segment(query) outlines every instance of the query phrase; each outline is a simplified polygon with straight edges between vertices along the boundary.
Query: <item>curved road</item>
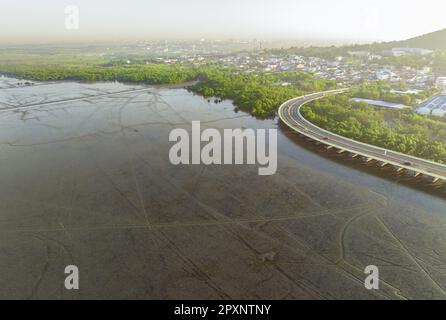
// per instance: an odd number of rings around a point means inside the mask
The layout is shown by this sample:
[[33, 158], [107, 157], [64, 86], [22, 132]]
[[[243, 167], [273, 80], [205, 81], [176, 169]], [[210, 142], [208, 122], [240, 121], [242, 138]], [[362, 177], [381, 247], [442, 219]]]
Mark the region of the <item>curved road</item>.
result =
[[342, 93], [349, 90], [347, 89], [334, 90], [316, 93], [292, 99], [286, 102], [280, 107], [278, 112], [280, 119], [292, 129], [310, 138], [328, 146], [338, 149], [342, 152], [349, 152], [356, 156], [362, 156], [370, 160], [381, 161], [383, 166], [389, 164], [401, 169], [405, 169], [417, 175], [425, 175], [433, 178], [434, 182], [440, 180], [446, 180], [446, 165], [439, 164], [434, 162], [373, 146], [340, 136], [325, 130], [311, 123], [301, 115], [300, 108], [307, 103], [324, 97], [328, 95]]

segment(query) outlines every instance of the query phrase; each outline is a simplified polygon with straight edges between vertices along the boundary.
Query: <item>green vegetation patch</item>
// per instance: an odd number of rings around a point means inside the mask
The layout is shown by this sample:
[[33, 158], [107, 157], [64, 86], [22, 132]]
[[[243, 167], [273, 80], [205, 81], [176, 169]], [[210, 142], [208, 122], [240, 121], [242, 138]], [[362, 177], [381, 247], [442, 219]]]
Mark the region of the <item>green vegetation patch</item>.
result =
[[326, 90], [334, 87], [334, 83], [326, 80], [317, 79], [312, 75], [307, 73], [293, 72], [258, 74], [247, 74], [238, 72], [233, 69], [223, 69], [211, 67], [207, 67], [200, 70], [200, 81], [192, 87], [191, 90], [207, 97], [215, 96], [224, 99], [232, 99], [235, 105], [241, 109], [247, 111], [256, 116], [263, 117], [273, 116], [281, 104], [290, 99], [305, 93]]

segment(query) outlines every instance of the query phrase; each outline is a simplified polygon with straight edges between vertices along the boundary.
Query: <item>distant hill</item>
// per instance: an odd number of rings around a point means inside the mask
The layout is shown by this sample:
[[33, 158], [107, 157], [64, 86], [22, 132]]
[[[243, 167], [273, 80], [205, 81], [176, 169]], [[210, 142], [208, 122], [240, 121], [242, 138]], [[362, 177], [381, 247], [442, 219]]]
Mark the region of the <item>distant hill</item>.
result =
[[379, 54], [384, 50], [388, 50], [399, 47], [422, 48], [433, 50], [441, 50], [446, 52], [446, 29], [441, 30], [402, 41], [380, 42], [370, 43], [368, 44], [336, 46], [322, 46], [300, 47], [292, 47], [288, 49], [273, 49], [265, 50], [274, 53], [282, 53], [284, 52], [300, 54], [306, 56], [311, 56], [324, 58], [328, 59], [337, 57], [338, 56], [345, 56], [352, 51], [367, 51]]
[[434, 50], [446, 50], [446, 29], [441, 30], [427, 34], [406, 40], [402, 41], [395, 42], [391, 43], [401, 47], [416, 47], [429, 49]]
[[396, 41], [376, 43], [362, 45], [346, 46], [345, 48], [353, 49], [357, 49], [369, 50], [373, 52], [378, 52], [382, 50], [386, 50], [397, 47], [423, 48], [433, 50], [446, 50], [446, 29], [445, 29], [416, 37], [405, 40], [400, 41]]

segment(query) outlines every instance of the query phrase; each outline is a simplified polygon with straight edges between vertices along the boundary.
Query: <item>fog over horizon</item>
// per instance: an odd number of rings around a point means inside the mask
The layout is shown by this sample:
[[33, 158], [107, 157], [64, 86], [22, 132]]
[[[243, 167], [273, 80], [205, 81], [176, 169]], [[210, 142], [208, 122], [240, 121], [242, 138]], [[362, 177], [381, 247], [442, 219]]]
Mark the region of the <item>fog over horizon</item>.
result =
[[[356, 43], [378, 41], [401, 40], [446, 28], [444, 17], [446, 2], [435, 0], [416, 1], [398, 0], [340, 0], [336, 1], [322, 0], [230, 0], [223, 1], [205, 0], [166, 0], [161, 2], [152, 0], [129, 0], [125, 1], [109, 0], [47, 0], [29, 1], [1, 0], [0, 44], [45, 43], [55, 42], [72, 43], [98, 41], [151, 40], [162, 39], [177, 40], [238, 38], [242, 39], [281, 40]], [[79, 30], [69, 30], [65, 29], [65, 8], [70, 5], [79, 7]]]

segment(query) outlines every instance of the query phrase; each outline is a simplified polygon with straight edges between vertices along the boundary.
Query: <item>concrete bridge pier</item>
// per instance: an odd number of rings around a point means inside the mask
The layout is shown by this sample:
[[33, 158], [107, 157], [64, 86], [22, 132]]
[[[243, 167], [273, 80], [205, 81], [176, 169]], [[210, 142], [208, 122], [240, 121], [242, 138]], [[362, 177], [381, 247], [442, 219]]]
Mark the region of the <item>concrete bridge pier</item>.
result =
[[379, 162], [377, 166], [380, 168], [383, 168], [389, 164], [385, 162]]
[[401, 167], [397, 167], [395, 166], [393, 170], [397, 175], [400, 175], [404, 173], [405, 169]]
[[422, 174], [420, 172], [412, 171], [410, 174], [411, 177], [416, 178], [420, 177]]

